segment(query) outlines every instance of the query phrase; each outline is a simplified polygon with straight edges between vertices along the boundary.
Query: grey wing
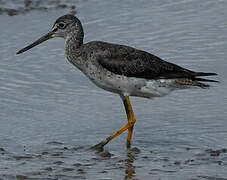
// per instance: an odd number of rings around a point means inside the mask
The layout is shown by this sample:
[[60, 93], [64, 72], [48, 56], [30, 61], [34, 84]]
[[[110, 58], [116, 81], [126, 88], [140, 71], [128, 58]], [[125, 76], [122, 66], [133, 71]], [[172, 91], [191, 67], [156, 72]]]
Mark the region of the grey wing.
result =
[[104, 51], [108, 51], [105, 56], [99, 56], [98, 61], [103, 67], [112, 72], [116, 74], [123, 75], [129, 77], [135, 77], [149, 79], [157, 79], [161, 78], [165, 79], [178, 78], [192, 78], [196, 76], [195, 72], [185, 69], [177, 65], [167, 62], [156, 56], [146, 52], [130, 47], [121, 45], [109, 44], [109, 47]]

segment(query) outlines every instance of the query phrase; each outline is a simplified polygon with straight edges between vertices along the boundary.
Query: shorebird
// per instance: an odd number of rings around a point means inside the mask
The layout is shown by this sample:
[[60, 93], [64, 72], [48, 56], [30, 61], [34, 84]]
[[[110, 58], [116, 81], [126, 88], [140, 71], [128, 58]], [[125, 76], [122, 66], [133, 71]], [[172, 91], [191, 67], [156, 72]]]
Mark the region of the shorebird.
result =
[[146, 97], [144, 98], [161, 97], [166, 95], [174, 90], [193, 87], [198, 87], [205, 88], [210, 86], [203, 82], [219, 82], [217, 81], [208, 79], [200, 78], [202, 76], [207, 76], [218, 75], [215, 73], [195, 72], [165, 61], [154, 55], [144, 51], [128, 46], [98, 41], [94, 41], [86, 43], [83, 42], [84, 34], [82, 25], [79, 19], [73, 15], [68, 14], [58, 18], [49, 32], [36, 41], [17, 52], [17, 54], [22, 53], [47, 40], [56, 37], [64, 38], [65, 42], [65, 53], [68, 60], [81, 71], [95, 84], [102, 89], [119, 94], [123, 102], [127, 117], [128, 122], [118, 130], [93, 147], [101, 148], [114, 138], [123, 132], [128, 130], [126, 145], [129, 148], [131, 144], [134, 124], [136, 120], [130, 101], [129, 96]]

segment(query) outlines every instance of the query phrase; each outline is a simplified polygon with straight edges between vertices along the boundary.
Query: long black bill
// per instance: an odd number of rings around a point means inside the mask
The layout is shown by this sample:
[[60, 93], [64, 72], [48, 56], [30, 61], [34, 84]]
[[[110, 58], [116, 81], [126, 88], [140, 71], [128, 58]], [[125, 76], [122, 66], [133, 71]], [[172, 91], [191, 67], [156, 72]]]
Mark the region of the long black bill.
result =
[[34, 47], [47, 40], [53, 37], [53, 33], [51, 30], [50, 32], [43, 36], [39, 39], [31, 44], [20, 50], [15, 54], [20, 54]]

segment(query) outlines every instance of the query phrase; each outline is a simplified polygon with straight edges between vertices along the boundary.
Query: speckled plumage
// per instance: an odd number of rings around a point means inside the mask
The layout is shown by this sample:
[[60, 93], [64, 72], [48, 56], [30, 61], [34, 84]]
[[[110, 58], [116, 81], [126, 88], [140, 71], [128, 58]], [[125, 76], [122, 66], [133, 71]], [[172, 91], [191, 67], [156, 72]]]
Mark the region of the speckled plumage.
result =
[[[186, 69], [174, 64], [165, 61], [158, 57], [147, 52], [143, 51], [127, 46], [121, 45], [98, 41], [94, 41], [83, 44], [83, 29], [79, 19], [71, 15], [66, 15], [58, 19], [55, 24], [65, 20], [66, 19], [70, 19], [75, 22], [74, 29], [72, 28], [65, 38], [65, 47], [67, 59], [80, 70], [93, 82], [98, 86], [106, 90], [117, 93], [121, 95], [128, 95], [146, 97], [162, 96], [167, 94], [174, 89], [195, 86], [206, 87], [207, 85], [197, 82], [197, 79], [202, 81], [206, 80], [196, 77], [199, 76], [215, 75], [215, 73], [194, 72]], [[206, 81], [212, 81], [211, 79]]]
[[204, 76], [217, 75], [213, 73], [193, 72], [174, 64], [165, 61], [147, 52], [143, 51], [127, 46], [97, 41], [90, 42], [85, 44], [83, 42], [84, 35], [82, 25], [79, 19], [72, 15], [66, 15], [57, 19], [50, 32], [31, 44], [16, 53], [20, 54], [51, 38], [57, 37], [61, 37], [65, 39], [65, 50], [67, 58], [70, 62], [80, 70], [94, 83], [101, 88], [119, 94], [123, 101], [128, 121], [126, 124], [96, 145], [93, 148], [102, 150], [104, 145], [123, 132], [128, 130], [127, 140], [126, 144], [129, 149], [130, 146], [133, 132], [133, 128], [136, 121], [130, 101], [129, 96], [135, 96], [151, 98], [152, 97], [158, 97], [166, 95], [174, 89], [186, 88], [195, 86], [200, 87], [207, 87], [208, 85], [198, 81], [217, 82], [213, 80], [199, 78], [199, 76]]
[[149, 53], [132, 47], [104, 42], [96, 41], [89, 42], [85, 44], [83, 43], [84, 35], [82, 24], [79, 19], [72, 15], [68, 14], [57, 19], [50, 32], [45, 35], [38, 40], [17, 52], [19, 54], [53, 37], [61, 37], [65, 39], [65, 51], [68, 60], [79, 69], [94, 83], [101, 88], [121, 95], [121, 97], [132, 95], [133, 96], [147, 97], [162, 96], [168, 94], [171, 90], [195, 86], [202, 87], [208, 87], [209, 85], [200, 82], [198, 81], [218, 82], [213, 80], [199, 78], [199, 76], [205, 76], [216, 75], [216, 73], [195, 72], [165, 61], [158, 57]]

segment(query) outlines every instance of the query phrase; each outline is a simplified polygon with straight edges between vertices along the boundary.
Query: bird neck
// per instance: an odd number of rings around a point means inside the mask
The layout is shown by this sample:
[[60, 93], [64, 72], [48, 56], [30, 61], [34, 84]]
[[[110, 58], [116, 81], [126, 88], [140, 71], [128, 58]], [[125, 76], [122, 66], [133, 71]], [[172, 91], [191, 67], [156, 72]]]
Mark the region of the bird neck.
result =
[[79, 30], [75, 30], [68, 34], [65, 39], [65, 43], [66, 51], [69, 51], [74, 50], [80, 48], [83, 43], [84, 34], [83, 31], [82, 26]]
[[69, 61], [70, 62], [76, 66], [80, 69], [82, 69], [83, 64], [82, 64], [80, 60], [81, 60], [81, 48], [83, 45], [83, 38], [84, 36], [82, 27], [82, 25], [80, 30], [75, 30], [74, 32], [68, 33], [67, 37], [65, 39], [65, 50], [66, 56]]

